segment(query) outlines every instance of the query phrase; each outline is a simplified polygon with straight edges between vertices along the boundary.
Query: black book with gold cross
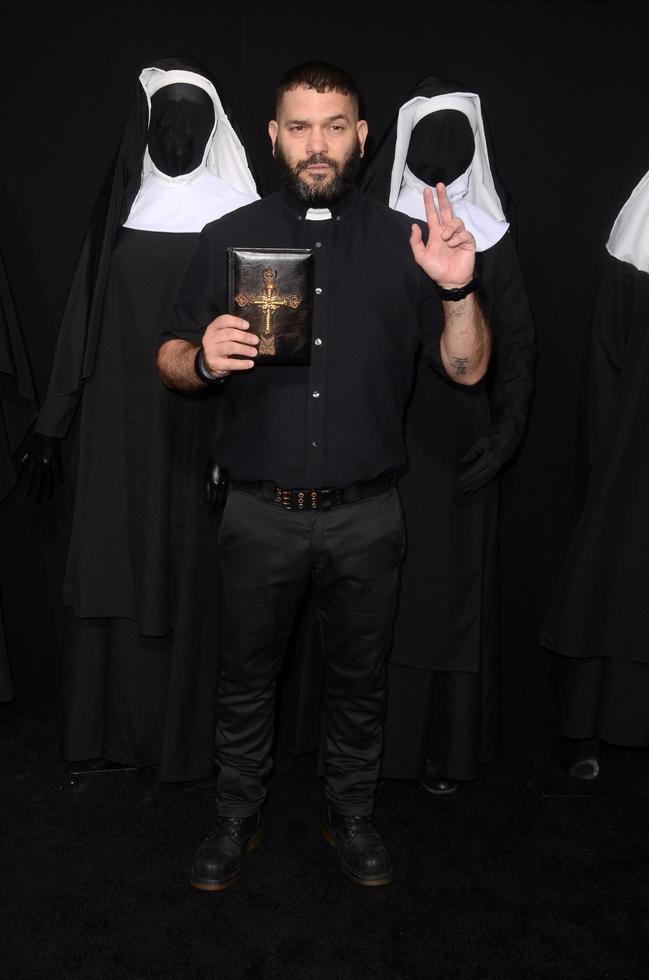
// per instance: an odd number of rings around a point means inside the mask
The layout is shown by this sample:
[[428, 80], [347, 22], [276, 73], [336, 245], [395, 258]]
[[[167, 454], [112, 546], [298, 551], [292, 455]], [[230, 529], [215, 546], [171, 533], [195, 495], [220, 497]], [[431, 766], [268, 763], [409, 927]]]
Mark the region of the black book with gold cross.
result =
[[248, 320], [251, 330], [261, 338], [255, 364], [297, 365], [304, 366], [310, 364], [312, 325], [314, 280], [314, 257], [312, 249], [291, 249], [228, 247], [228, 312]]

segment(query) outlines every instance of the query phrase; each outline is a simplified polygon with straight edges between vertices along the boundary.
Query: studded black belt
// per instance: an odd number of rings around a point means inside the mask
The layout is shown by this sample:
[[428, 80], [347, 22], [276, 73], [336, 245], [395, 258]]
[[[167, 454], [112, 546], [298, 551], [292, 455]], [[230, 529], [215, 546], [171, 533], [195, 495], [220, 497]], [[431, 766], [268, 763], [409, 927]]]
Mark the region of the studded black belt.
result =
[[386, 491], [396, 484], [396, 472], [390, 471], [368, 481], [360, 481], [341, 488], [336, 487], [326, 488], [283, 488], [270, 481], [243, 481], [232, 479], [231, 484], [234, 488], [269, 500], [288, 510], [307, 511], [323, 509], [359, 501]]

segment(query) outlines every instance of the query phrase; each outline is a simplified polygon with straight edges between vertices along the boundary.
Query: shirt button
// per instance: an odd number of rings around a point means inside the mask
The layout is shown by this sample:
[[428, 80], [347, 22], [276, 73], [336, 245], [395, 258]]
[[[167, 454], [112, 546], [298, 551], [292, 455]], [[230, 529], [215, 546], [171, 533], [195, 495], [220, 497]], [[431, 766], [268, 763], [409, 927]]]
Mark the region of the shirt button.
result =
[[314, 342], [315, 346], [321, 346], [322, 344], [322, 342], [321, 338], [316, 338]]
[[338, 221], [338, 223], [341, 219], [339, 215], [336, 216], [336, 221]]
[[320, 241], [316, 241], [315, 243], [315, 247], [318, 248], [320, 248], [322, 243]]
[[318, 448], [318, 444], [317, 441], [312, 441], [311, 443], [311, 447], [314, 448]]
[[322, 292], [322, 288], [320, 287], [316, 287], [315, 290], [316, 295], [320, 295]]
[[312, 392], [312, 397], [317, 399], [318, 397], [319, 399], [320, 395], [319, 391], [316, 390]]

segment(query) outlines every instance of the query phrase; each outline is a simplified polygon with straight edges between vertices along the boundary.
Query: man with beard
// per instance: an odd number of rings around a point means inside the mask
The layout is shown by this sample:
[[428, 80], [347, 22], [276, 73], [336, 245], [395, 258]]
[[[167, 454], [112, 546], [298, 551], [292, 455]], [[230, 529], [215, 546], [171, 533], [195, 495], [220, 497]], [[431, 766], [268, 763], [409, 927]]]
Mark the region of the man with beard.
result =
[[[328, 63], [312, 62], [292, 68], [281, 81], [269, 134], [285, 186], [281, 191], [206, 226], [176, 297], [174, 318], [157, 358], [162, 379], [170, 387], [192, 390], [223, 382], [226, 406], [219, 438], [220, 462], [231, 473], [231, 488], [220, 529], [221, 621], [216, 757], [219, 772], [216, 828], [197, 850], [190, 879], [196, 888], [214, 891], [230, 886], [263, 834], [264, 783], [271, 767], [275, 683], [295, 614], [311, 581], [328, 667], [325, 701], [326, 808], [321, 825], [326, 840], [338, 850], [344, 870], [360, 885], [384, 885], [394, 878], [391, 858], [371, 819], [381, 751], [385, 688], [385, 665], [405, 537], [394, 477], [405, 461], [402, 424], [419, 342], [433, 368], [471, 386], [483, 378], [490, 356], [490, 332], [474, 294], [475, 240], [452, 213], [443, 184], [438, 184], [439, 214], [429, 189], [426, 195], [428, 229], [368, 198], [352, 186], [367, 135], [367, 123], [359, 117], [359, 93], [350, 74]], [[230, 246], [312, 249], [316, 261], [311, 365], [255, 367], [258, 341], [244, 319], [226, 313], [226, 249]]]

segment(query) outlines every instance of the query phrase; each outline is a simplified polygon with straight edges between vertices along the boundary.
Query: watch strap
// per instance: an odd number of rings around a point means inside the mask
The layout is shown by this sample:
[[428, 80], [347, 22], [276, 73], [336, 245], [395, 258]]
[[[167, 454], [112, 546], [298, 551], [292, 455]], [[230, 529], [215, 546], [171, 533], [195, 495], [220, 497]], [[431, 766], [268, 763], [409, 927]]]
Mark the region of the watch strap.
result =
[[436, 284], [438, 294], [442, 300], [451, 301], [458, 301], [465, 298], [477, 289], [480, 281], [478, 275], [474, 273], [472, 279], [462, 287], [458, 287], [447, 289]]
[[206, 365], [204, 357], [204, 351], [202, 345], [196, 351], [194, 362], [195, 372], [201, 381], [209, 384], [222, 383], [226, 377], [221, 377], [212, 373]]

